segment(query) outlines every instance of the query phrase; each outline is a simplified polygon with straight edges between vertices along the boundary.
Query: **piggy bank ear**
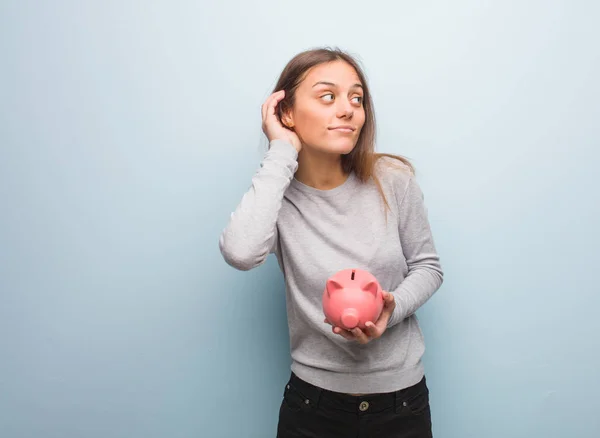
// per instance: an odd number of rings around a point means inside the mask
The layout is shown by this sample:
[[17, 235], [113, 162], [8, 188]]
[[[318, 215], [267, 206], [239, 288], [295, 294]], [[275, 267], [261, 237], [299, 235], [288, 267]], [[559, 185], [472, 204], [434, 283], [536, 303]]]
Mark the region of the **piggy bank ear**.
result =
[[375, 281], [370, 281], [365, 285], [363, 289], [367, 292], [372, 293], [376, 298], [379, 287], [377, 282]]
[[329, 279], [326, 284], [326, 288], [329, 295], [339, 290], [343, 289], [343, 287], [340, 283], [335, 280], [331, 279]]

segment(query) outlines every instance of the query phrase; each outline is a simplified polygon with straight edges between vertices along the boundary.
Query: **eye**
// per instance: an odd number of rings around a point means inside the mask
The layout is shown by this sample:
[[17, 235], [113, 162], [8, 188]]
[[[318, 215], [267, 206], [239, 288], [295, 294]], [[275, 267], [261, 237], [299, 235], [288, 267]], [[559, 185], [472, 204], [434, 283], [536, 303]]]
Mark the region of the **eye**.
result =
[[[326, 94], [322, 96], [321, 95], [321, 99], [326, 101], [329, 102], [333, 101], [333, 96], [334, 98], [333, 94], [329, 93], [330, 94]], [[325, 98], [329, 97], [332, 99], [327, 99]]]
[[356, 96], [352, 98], [354, 99], [352, 100], [355, 100], [355, 103], [360, 104], [362, 103], [363, 99], [363, 97], [361, 96]]

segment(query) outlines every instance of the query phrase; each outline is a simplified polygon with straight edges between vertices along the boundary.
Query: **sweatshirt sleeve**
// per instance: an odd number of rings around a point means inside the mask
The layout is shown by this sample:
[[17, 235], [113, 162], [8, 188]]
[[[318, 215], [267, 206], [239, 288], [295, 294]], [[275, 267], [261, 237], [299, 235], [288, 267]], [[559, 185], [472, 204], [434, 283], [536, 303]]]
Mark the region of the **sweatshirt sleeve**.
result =
[[270, 143], [270, 147], [252, 180], [250, 188], [243, 196], [222, 233], [219, 240], [219, 248], [224, 259], [228, 264], [237, 269], [247, 271], [264, 263], [269, 253], [273, 252], [277, 245], [277, 230], [276, 223], [285, 192], [288, 188], [298, 166], [298, 151], [290, 144], [281, 140], [275, 140]]
[[414, 177], [411, 175], [399, 205], [399, 233], [404, 255], [406, 259], [408, 268], [408, 274], [399, 286], [392, 292], [397, 303], [388, 323], [388, 327], [394, 326], [417, 311], [439, 288], [443, 281], [443, 273], [432, 235], [422, 192]]

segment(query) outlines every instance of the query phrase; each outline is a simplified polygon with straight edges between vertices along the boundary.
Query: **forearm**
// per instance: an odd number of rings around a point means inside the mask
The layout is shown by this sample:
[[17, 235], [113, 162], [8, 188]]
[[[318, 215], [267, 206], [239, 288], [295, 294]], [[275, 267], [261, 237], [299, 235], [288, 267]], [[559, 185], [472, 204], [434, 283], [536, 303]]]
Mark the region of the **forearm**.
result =
[[413, 177], [409, 180], [401, 200], [399, 202], [399, 236], [408, 268], [407, 275], [395, 290], [391, 291], [395, 297], [396, 306], [387, 326], [393, 326], [416, 312], [422, 305], [426, 303], [439, 288], [443, 281], [443, 273], [429, 223], [421, 189]]
[[413, 314], [430, 299], [435, 292], [439, 289], [443, 281], [443, 272], [441, 268], [437, 254], [433, 253], [429, 254], [424, 254], [421, 259], [412, 264], [406, 277], [396, 289], [390, 292], [394, 295], [396, 305], [388, 323], [388, 327], [392, 327]]
[[220, 250], [226, 262], [237, 269], [248, 270], [258, 266], [264, 262], [276, 241], [277, 232], [276, 227], [277, 218], [283, 201], [283, 197], [293, 177], [298, 165], [297, 160], [298, 152], [292, 145], [280, 140], [276, 140], [270, 143], [270, 148], [253, 178], [251, 186], [243, 196], [241, 201], [231, 216], [228, 224], [221, 234], [219, 241]]

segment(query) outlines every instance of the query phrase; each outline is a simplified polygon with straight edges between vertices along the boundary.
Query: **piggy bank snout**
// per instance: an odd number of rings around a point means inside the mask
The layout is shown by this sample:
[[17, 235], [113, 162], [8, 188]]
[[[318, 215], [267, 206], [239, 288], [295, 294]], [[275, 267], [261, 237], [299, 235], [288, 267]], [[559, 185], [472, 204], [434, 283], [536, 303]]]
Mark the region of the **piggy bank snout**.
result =
[[358, 325], [359, 321], [359, 313], [356, 309], [352, 308], [348, 308], [343, 311], [341, 317], [341, 321], [344, 326], [348, 329], [354, 328]]

